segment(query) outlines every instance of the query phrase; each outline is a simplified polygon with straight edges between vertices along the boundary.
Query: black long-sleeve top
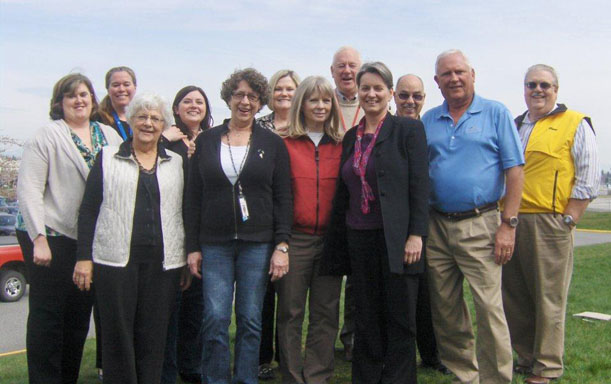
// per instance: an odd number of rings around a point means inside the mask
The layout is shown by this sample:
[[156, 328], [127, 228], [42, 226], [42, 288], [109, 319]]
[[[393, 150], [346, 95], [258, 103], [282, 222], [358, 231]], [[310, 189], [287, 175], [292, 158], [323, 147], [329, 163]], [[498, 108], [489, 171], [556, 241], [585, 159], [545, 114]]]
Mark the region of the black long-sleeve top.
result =
[[[133, 251], [149, 248], [163, 248], [160, 206], [160, 196], [157, 173], [149, 174], [139, 171], [138, 181], [134, 211], [130, 250], [130, 255], [151, 255], [151, 253]], [[98, 154], [89, 174], [79, 213], [78, 230], [78, 243], [77, 260], [91, 260], [95, 229], [103, 198], [103, 170], [102, 153], [103, 149]], [[119, 148], [118, 155], [125, 158], [130, 157], [132, 139], [127, 139]], [[153, 253], [154, 259], [147, 259], [129, 260], [133, 262], [146, 262], [159, 261], [158, 257], [164, 253]], [[163, 159], [170, 158], [162, 145], [158, 145], [158, 156]], [[187, 168], [183, 161], [183, 173], [186, 178]]]
[[201, 133], [196, 140], [196, 150], [191, 159], [187, 188], [185, 229], [187, 238], [187, 252], [199, 251], [201, 243], [212, 242], [223, 242], [237, 239], [260, 242], [289, 242], [292, 222], [292, 200], [289, 156], [285, 145], [280, 137], [253, 122], [251, 145], [242, 172], [239, 178], [248, 207], [249, 217], [247, 221], [242, 221], [238, 193], [238, 183], [232, 185], [223, 171], [220, 159], [221, 138], [228, 130], [228, 119], [223, 124]]

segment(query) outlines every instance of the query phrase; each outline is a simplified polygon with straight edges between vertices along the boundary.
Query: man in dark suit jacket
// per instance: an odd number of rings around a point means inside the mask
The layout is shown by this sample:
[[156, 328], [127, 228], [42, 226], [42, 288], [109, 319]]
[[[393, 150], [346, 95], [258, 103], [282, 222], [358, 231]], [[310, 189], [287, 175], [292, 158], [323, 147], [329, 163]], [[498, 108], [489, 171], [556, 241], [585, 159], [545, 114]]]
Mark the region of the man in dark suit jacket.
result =
[[[417, 331], [416, 336], [418, 350], [422, 361], [421, 367], [431, 368], [445, 374], [451, 373], [440, 361], [438, 353], [434, 330], [433, 328], [427, 275], [426, 272], [419, 275], [419, 279], [416, 314], [416, 327]], [[408, 74], [398, 78], [395, 90], [394, 97], [396, 108], [396, 116], [405, 117], [420, 120], [420, 114], [424, 104], [426, 96], [422, 79], [414, 74]], [[426, 270], [426, 262], [425, 247], [423, 247], [422, 257], [425, 261], [425, 268]]]

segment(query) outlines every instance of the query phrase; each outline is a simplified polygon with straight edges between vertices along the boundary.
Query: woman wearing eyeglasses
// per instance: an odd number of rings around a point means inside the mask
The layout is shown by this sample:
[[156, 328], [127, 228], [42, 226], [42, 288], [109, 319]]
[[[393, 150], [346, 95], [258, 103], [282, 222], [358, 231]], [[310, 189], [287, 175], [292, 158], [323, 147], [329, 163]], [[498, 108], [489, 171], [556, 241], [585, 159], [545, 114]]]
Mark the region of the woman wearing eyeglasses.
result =
[[192, 274], [202, 279], [204, 309], [203, 326], [202, 382], [231, 382], [229, 336], [235, 284], [236, 338], [234, 356], [233, 382], [257, 384], [258, 361], [261, 325], [261, 310], [269, 273], [272, 281], [282, 278], [288, 271], [288, 245], [292, 221], [291, 186], [288, 152], [281, 138], [274, 133], [259, 126], [254, 120], [255, 115], [267, 101], [267, 82], [264, 76], [251, 67], [233, 73], [222, 85], [221, 96], [231, 110], [231, 117], [222, 124], [204, 132], [196, 140], [196, 150], [191, 160], [187, 192], [186, 219], [188, 262]]
[[104, 383], [139, 384], [160, 382], [168, 322], [182, 273], [184, 286], [188, 285], [190, 275], [184, 266], [186, 260], [183, 216], [184, 164], [181, 156], [164, 148], [159, 142], [162, 130], [168, 127], [172, 117], [164, 101], [158, 95], [144, 94], [136, 97], [129, 106], [126, 117], [133, 130], [133, 136], [118, 147], [106, 147], [100, 152], [88, 178], [78, 220], [78, 248], [74, 279], [79, 289], [87, 291], [95, 281], [95, 295], [99, 307], [103, 338]]

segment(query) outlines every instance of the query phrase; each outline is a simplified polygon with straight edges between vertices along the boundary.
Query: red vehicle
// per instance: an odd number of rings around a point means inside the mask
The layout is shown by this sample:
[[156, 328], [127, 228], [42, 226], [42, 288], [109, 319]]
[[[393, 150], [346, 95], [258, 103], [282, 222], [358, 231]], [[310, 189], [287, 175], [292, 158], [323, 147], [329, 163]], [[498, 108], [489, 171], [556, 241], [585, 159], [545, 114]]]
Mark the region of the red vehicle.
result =
[[0, 301], [11, 302], [18, 301], [24, 294], [26, 290], [26, 286], [27, 282], [25, 276], [26, 275], [24, 259], [19, 245], [8, 245], [0, 246]]

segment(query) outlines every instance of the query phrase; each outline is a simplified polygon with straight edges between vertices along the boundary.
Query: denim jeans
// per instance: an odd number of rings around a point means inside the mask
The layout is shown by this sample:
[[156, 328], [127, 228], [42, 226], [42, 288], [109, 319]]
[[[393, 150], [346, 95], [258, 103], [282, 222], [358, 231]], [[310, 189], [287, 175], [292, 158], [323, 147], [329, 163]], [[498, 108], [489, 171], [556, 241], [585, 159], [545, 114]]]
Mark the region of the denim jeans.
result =
[[234, 283], [235, 290], [236, 335], [235, 339], [233, 383], [257, 384], [262, 305], [268, 279], [269, 262], [273, 247], [271, 243], [262, 243], [237, 240], [227, 242], [202, 245], [203, 326], [202, 377], [204, 382], [210, 384], [226, 384], [231, 382], [230, 363], [229, 333], [234, 295]]

